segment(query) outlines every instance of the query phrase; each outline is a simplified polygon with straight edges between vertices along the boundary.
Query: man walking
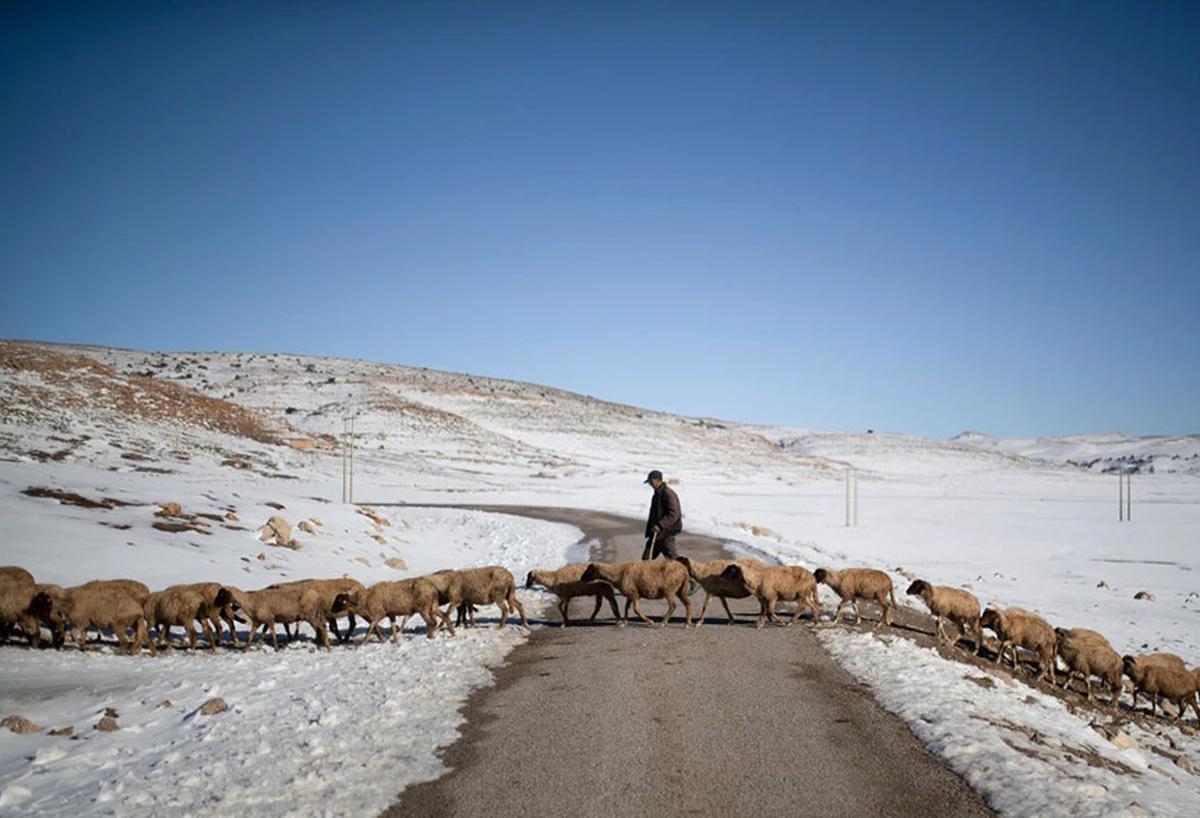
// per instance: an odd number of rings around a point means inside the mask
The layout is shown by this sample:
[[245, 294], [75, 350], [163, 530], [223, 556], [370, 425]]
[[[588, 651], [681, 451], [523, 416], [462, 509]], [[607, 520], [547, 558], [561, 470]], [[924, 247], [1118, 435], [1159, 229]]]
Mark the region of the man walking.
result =
[[642, 560], [650, 560], [662, 555], [669, 559], [674, 559], [678, 556], [675, 547], [675, 536], [682, 532], [682, 514], [678, 495], [665, 483], [661, 470], [652, 470], [644, 482], [652, 486], [654, 492], [645, 531], [647, 542], [642, 556]]

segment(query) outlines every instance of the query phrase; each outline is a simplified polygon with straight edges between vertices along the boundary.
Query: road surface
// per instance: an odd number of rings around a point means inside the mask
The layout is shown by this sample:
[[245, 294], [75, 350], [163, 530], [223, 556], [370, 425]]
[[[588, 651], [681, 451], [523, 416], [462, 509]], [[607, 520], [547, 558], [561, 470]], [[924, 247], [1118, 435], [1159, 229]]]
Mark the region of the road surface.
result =
[[[981, 816], [994, 814], [966, 784], [923, 747], [902, 722], [879, 707], [868, 691], [832, 660], [805, 625], [753, 629], [754, 601], [733, 602], [734, 611], [747, 613], [739, 624], [728, 626], [718, 601], [709, 606], [707, 626], [685, 630], [681, 614], [664, 630], [632, 622], [624, 629], [612, 627], [606, 605], [596, 626], [586, 625], [591, 599], [574, 602], [570, 614], [584, 623], [567, 629], [541, 628], [511, 653], [494, 686], [476, 691], [467, 704], [462, 738], [443, 754], [450, 771], [439, 779], [407, 788], [385, 816], [603, 816], [742, 815]], [[643, 546], [641, 522], [602, 513], [570, 509], [495, 507], [485, 509], [571, 523], [595, 541], [591, 558], [607, 561], [638, 559]], [[727, 556], [718, 540], [685, 534], [677, 540], [680, 553], [703, 560]], [[665, 609], [665, 602], [642, 604], [655, 620]], [[697, 613], [704, 591], [692, 598]]]

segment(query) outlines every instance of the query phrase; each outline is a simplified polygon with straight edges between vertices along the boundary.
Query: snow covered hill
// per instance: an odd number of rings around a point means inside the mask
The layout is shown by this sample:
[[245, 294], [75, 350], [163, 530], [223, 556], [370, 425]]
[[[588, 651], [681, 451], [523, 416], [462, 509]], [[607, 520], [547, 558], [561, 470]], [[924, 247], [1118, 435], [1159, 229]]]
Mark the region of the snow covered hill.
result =
[[[563, 562], [579, 537], [577, 530], [478, 512], [384, 508], [390, 502], [575, 506], [640, 516], [650, 499], [642, 478], [650, 468], [662, 468], [681, 495], [687, 529], [726, 538], [736, 549], [811, 566], [869, 565], [889, 569], [902, 592], [908, 575], [971, 588], [983, 603], [1036, 609], [1056, 625], [1095, 627], [1121, 652], [1166, 649], [1200, 664], [1200, 472], [1195, 467], [1196, 439], [1073, 438], [1051, 441], [1011, 441], [970, 434], [952, 440], [760, 426], [667, 414], [526, 383], [359, 361], [280, 354], [151, 352], [0, 341], [0, 563], [25, 565], [41, 580], [69, 584], [101, 576], [129, 576], [156, 586], [205, 578], [252, 587], [301, 576], [352, 574], [366, 583], [455, 566], [502, 562], [519, 575], [535, 564]], [[0, 808], [48, 810], [72, 783], [59, 812], [100, 811], [123, 798], [126, 814], [157, 814], [168, 808], [284, 814], [288, 805], [264, 800], [264, 788], [238, 782], [222, 802], [181, 767], [164, 762], [202, 740], [258, 749], [266, 739], [237, 732], [238, 723], [261, 729], [272, 702], [286, 701], [303, 750], [269, 767], [272, 784], [311, 793], [310, 806], [324, 804], [333, 780], [318, 761], [346, 738], [335, 722], [365, 704], [356, 684], [323, 689], [302, 660], [289, 662], [296, 672], [270, 673], [266, 656], [220, 656], [205, 683], [173, 688], [184, 668], [211, 657], [174, 657], [142, 668], [120, 658], [22, 653], [23, 662], [0, 662], [0, 709], [88, 731], [98, 708], [119, 704], [134, 732], [74, 744], [68, 757], [44, 736], [45, 754], [0, 733]], [[437, 774], [434, 748], [454, 734], [455, 706], [520, 637], [492, 632], [450, 649], [434, 643], [339, 654], [323, 659], [339, 678], [402, 679], [390, 695], [370, 702], [410, 734], [403, 758], [388, 756], [389, 782], [363, 785], [350, 814], [383, 804], [403, 782]], [[245, 721], [199, 722], [188, 713], [214, 690], [238, 700]], [[1124, 457], [1137, 467], [1132, 523], [1117, 520], [1117, 479], [1107, 472]], [[354, 494], [366, 509], [342, 502], [341, 434], [349, 417], [355, 418]], [[297, 549], [265, 545], [257, 531], [274, 514], [291, 524]], [[120, 785], [105, 783], [104, 769], [114, 758], [126, 759]], [[857, 513], [847, 504], [847, 472], [857, 476]], [[406, 655], [432, 672], [397, 675]], [[73, 675], [81, 681], [40, 689], [47, 676]], [[327, 732], [305, 727], [332, 708]], [[264, 677], [259, 688], [241, 683], [244, 674]], [[258, 769], [245, 758], [225, 772]], [[168, 697], [176, 709], [153, 706]], [[379, 783], [373, 766], [361, 774]]]
[[953, 437], [952, 443], [987, 451], [1066, 464], [1100, 473], [1129, 472], [1137, 474], [1172, 473], [1200, 474], [1200, 435], [1137, 437], [1121, 434], [1081, 435], [1065, 437], [999, 438], [976, 432], [965, 432]]

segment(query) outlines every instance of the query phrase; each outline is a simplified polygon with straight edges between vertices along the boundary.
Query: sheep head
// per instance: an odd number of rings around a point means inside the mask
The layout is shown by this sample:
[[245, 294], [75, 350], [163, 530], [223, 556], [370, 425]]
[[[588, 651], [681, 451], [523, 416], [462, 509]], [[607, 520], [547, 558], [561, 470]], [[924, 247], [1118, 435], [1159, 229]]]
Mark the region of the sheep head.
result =
[[918, 579], [911, 583], [906, 592], [907, 595], [923, 596], [927, 590], [931, 590], [931, 586], [926, 581]]

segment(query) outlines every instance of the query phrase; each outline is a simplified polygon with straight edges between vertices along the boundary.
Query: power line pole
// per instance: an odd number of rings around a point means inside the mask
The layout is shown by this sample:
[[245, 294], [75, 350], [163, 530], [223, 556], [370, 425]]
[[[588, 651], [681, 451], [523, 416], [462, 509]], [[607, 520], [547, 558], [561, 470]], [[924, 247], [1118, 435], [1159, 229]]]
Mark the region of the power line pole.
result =
[[858, 527], [858, 483], [857, 472], [848, 467], [845, 476], [845, 527]]
[[1119, 489], [1119, 501], [1118, 505], [1119, 515], [1119, 521], [1131, 521], [1132, 517], [1131, 495], [1132, 471], [1123, 467], [1118, 471]]

